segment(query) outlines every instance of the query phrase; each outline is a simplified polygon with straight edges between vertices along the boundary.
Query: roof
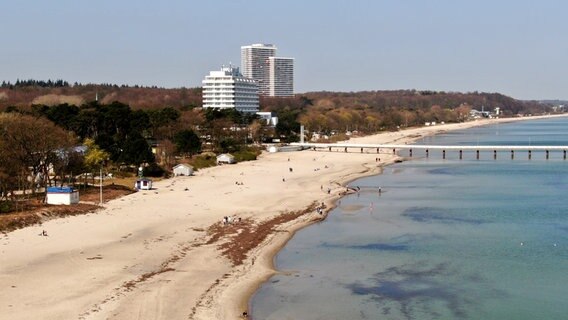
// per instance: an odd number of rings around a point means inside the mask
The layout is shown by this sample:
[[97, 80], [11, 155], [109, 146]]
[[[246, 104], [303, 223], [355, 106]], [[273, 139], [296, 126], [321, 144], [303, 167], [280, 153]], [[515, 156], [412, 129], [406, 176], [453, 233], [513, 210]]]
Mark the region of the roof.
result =
[[47, 190], [48, 193], [72, 193], [76, 191], [71, 187], [48, 187]]
[[221, 154], [216, 157], [218, 158], [225, 157], [234, 158], [234, 156], [230, 154]]
[[175, 169], [181, 167], [190, 168], [188, 169], [193, 169], [193, 166], [189, 165], [190, 164], [181, 163], [179, 164], [178, 164], [172, 168]]

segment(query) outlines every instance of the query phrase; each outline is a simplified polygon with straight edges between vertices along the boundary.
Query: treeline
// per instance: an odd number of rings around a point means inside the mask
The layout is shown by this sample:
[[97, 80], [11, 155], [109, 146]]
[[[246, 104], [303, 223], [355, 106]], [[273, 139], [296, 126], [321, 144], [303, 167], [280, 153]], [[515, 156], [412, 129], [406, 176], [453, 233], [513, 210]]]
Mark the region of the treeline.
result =
[[0, 88], [0, 111], [10, 108], [16, 108], [28, 112], [33, 104], [43, 104], [51, 106], [64, 103], [80, 105], [97, 100], [102, 104], [109, 104], [115, 101], [127, 104], [134, 109], [153, 109], [168, 106], [175, 108], [186, 109], [201, 107], [202, 103], [201, 88], [182, 88], [168, 89], [156, 87], [147, 87], [105, 84], [75, 84], [71, 86], [52, 87], [32, 86], [15, 86], [8, 84]]
[[385, 130], [396, 130], [400, 128], [424, 125], [425, 122], [459, 122], [468, 120], [471, 109], [494, 112], [495, 108], [500, 108], [500, 117], [508, 117], [520, 114], [538, 114], [552, 112], [551, 105], [532, 101], [521, 101], [496, 93], [464, 93], [406, 90], [393, 91], [337, 92], [312, 92], [293, 98], [285, 99], [265, 98], [261, 99], [261, 105], [266, 109], [277, 112], [280, 118], [293, 118], [297, 124], [301, 123], [310, 131], [328, 134], [332, 132], [343, 132], [356, 130], [363, 133], [372, 133]]
[[54, 81], [50, 80], [45, 81], [41, 80], [36, 80], [32, 79], [24, 80], [17, 79], [17, 81], [13, 84], [10, 82], [3, 81], [0, 87], [3, 88], [8, 88], [10, 89], [28, 87], [54, 88], [69, 87], [69, 82], [59, 79]]
[[[10, 81], [2, 81], [0, 88], [11, 88], [9, 89], [18, 88], [33, 87], [50, 88], [54, 88], [69, 87], [70, 83], [61, 79], [55, 80], [37, 80], [33, 79], [23, 80], [17, 79], [15, 83], [12, 84]], [[124, 84], [120, 85], [108, 83], [94, 84], [83, 84], [78, 82], [74, 82], [73, 86], [99, 86], [103, 88], [144, 88], [157, 89], [162, 87], [154, 86], [144, 86], [136, 84], [134, 85], [130, 85]]]
[[382, 110], [390, 108], [406, 109], [409, 110], [427, 109], [433, 106], [439, 106], [444, 109], [453, 109], [465, 104], [480, 111], [483, 105], [486, 111], [498, 107], [508, 116], [520, 113], [536, 113], [546, 111], [550, 106], [534, 101], [522, 101], [497, 93], [469, 92], [471, 93], [426, 91], [410, 90], [395, 90], [393, 91], [381, 91], [343, 92], [315, 92], [307, 93], [306, 96], [313, 100], [323, 101], [327, 104], [338, 106], [368, 107], [374, 110]]
[[[502, 116], [513, 116], [519, 114], [538, 114], [551, 111], [551, 105], [532, 101], [521, 101], [496, 93], [469, 92], [471, 93], [407, 90], [388, 91], [336, 92], [310, 92], [291, 98], [261, 98], [261, 111], [274, 111], [280, 119], [274, 135], [284, 141], [297, 140], [298, 129], [301, 123], [309, 130], [324, 133], [354, 131], [365, 133], [422, 125], [426, 122], [457, 122], [467, 120], [471, 109], [490, 111], [499, 108]], [[59, 88], [28, 87], [20, 90], [0, 89], [0, 110], [17, 110], [31, 112], [31, 105], [57, 106], [66, 103], [70, 105], [85, 105], [97, 98], [100, 105], [108, 105], [117, 100], [135, 110], [155, 110], [168, 107], [183, 113], [202, 107], [201, 88], [188, 88], [168, 89], [152, 87], [131, 87], [106, 84], [100, 85], [86, 84]]]

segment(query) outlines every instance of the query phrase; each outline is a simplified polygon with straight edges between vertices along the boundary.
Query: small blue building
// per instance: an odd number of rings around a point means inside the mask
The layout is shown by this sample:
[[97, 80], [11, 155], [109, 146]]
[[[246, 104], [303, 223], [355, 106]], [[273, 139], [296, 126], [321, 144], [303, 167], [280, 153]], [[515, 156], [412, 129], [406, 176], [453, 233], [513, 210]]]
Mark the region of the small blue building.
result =
[[68, 205], [75, 204], [79, 203], [79, 191], [71, 187], [47, 187], [47, 203], [57, 205]]

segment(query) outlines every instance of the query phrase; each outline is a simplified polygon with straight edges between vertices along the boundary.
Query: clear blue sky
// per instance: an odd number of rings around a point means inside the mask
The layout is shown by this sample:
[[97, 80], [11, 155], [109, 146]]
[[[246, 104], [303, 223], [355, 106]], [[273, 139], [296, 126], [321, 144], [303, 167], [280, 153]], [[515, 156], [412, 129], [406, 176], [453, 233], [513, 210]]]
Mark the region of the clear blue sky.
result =
[[347, 91], [402, 89], [425, 89], [449, 91], [476, 91], [499, 92], [521, 99], [568, 99], [568, 0], [479, 0], [475, 1], [443, 0], [284, 0], [276, 1], [260, 0], [162, 1], [130, 0], [19, 0], [3, 2], [0, 18], [0, 80], [33, 79], [63, 79], [70, 82], [154, 85], [166, 87], [199, 87], [202, 79], [210, 71], [230, 62], [240, 65], [240, 46], [255, 43], [272, 43], [278, 46], [278, 55], [295, 58], [295, 92], [323, 90]]

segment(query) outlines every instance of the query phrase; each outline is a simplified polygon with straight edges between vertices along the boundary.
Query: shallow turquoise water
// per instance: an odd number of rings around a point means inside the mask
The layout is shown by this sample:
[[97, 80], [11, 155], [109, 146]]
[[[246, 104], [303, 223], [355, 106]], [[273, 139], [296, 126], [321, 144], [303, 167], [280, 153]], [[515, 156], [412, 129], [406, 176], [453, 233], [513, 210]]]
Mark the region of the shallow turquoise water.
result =
[[[346, 196], [325, 221], [300, 231], [276, 257], [277, 269], [287, 272], [273, 277], [257, 291], [251, 302], [251, 311], [254, 319], [568, 319], [568, 208], [565, 195], [568, 190], [568, 160], [562, 160], [562, 152], [552, 152], [548, 161], [542, 153], [533, 153], [532, 160], [528, 161], [526, 153], [516, 153], [513, 161], [508, 153], [498, 154], [498, 160], [493, 160], [492, 153], [484, 153], [478, 161], [473, 153], [465, 154], [461, 161], [455, 152], [442, 161], [441, 155], [431, 152], [428, 159], [422, 158], [388, 167], [382, 175], [361, 179], [349, 184], [362, 187], [359, 195]], [[568, 145], [568, 119], [555, 119], [524, 122], [472, 129], [429, 138], [419, 143], [429, 144], [467, 144]], [[379, 195], [378, 186], [384, 191]]]

